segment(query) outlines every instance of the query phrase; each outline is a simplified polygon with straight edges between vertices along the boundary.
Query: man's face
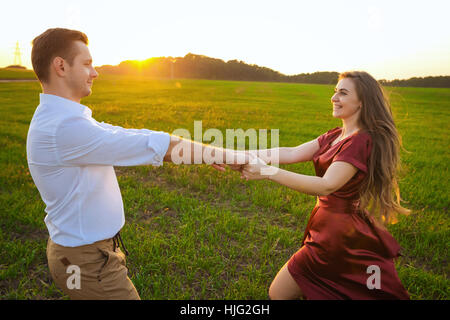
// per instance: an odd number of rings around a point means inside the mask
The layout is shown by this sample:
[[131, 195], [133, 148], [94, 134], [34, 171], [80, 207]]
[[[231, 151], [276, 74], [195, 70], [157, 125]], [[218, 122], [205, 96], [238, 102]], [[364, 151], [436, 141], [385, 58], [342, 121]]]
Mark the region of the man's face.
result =
[[92, 64], [92, 58], [89, 51], [88, 47], [81, 41], [77, 41], [73, 43], [74, 48], [72, 49], [76, 50], [77, 54], [74, 59], [72, 65], [67, 64], [66, 67], [67, 76], [66, 79], [66, 83], [70, 89], [73, 97], [80, 99], [89, 95], [92, 93], [91, 86], [92, 88], [93, 81], [98, 75]]

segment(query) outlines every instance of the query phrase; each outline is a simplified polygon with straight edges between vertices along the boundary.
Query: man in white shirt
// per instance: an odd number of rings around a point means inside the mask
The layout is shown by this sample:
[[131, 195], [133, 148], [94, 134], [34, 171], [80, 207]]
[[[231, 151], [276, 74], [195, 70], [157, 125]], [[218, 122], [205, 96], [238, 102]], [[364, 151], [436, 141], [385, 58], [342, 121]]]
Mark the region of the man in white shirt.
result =
[[57, 28], [47, 30], [33, 40], [32, 59], [33, 67], [44, 91], [40, 95], [40, 103], [33, 116], [27, 138], [27, 156], [30, 173], [46, 206], [45, 222], [49, 232], [47, 255], [50, 272], [56, 284], [72, 299], [139, 299], [139, 295], [127, 274], [125, 256], [119, 247], [120, 231], [125, 222], [122, 198], [113, 166], [162, 165], [163, 161], [172, 161], [172, 150], [191, 150], [190, 163], [194, 163], [194, 151], [201, 147], [203, 163], [217, 162], [216, 169], [223, 169], [222, 163], [231, 159], [237, 164], [237, 152], [199, 144], [162, 132], [143, 129], [127, 129], [96, 121], [92, 116], [92, 111], [79, 102], [84, 97], [90, 95], [93, 81], [98, 75], [93, 66], [86, 35], [79, 31]]

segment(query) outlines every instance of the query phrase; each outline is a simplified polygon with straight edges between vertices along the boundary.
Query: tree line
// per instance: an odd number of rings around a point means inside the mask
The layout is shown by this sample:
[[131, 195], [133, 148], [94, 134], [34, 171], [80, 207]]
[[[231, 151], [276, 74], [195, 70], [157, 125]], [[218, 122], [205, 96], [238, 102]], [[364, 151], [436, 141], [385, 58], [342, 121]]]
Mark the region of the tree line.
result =
[[403, 87], [419, 87], [442, 88], [450, 88], [450, 76], [429, 76], [427, 77], [415, 77], [405, 80], [400, 80], [396, 79], [391, 81], [384, 80], [379, 80], [379, 83], [384, 86]]
[[254, 64], [248, 64], [242, 61], [236, 60], [231, 60], [226, 62], [220, 59], [190, 53], [183, 57], [164, 57], [152, 58], [141, 61], [133, 61], [129, 60], [121, 62], [118, 66], [105, 65], [95, 68], [101, 73], [112, 74], [148, 76], [158, 78], [185, 78], [219, 80], [256, 81], [283, 82], [295, 82], [308, 83], [331, 84], [337, 83], [339, 73], [335, 72], [317, 72], [309, 74], [301, 74], [290, 76], [285, 75], [279, 72], [266, 67], [262, 67]]
[[[133, 75], [172, 79], [181, 78], [220, 80], [255, 81], [284, 82], [320, 84], [336, 84], [338, 80], [339, 72], [323, 72], [305, 73], [294, 75], [285, 75], [277, 71], [267, 68], [237, 60], [231, 60], [226, 62], [220, 59], [190, 53], [183, 57], [162, 57], [152, 58], [141, 61], [133, 61], [129, 60], [121, 62], [118, 66], [105, 65], [95, 68], [101, 73], [110, 74]], [[389, 81], [380, 79], [380, 83], [387, 86], [406, 86], [429, 87], [450, 87], [450, 76], [439, 77], [413, 78], [406, 80], [397, 80]]]

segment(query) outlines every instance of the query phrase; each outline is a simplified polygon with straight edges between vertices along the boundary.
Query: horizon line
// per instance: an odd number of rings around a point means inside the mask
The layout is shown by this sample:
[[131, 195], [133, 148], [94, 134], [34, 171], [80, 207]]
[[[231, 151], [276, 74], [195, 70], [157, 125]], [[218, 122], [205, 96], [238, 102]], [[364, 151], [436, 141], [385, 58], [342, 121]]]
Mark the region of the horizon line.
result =
[[[335, 72], [339, 74], [342, 72], [336, 71], [322, 71], [306, 72], [298, 73], [290, 75], [287, 75], [277, 70], [272, 69], [272, 68], [255, 64], [250, 64], [242, 60], [236, 58], [227, 60], [189, 52], [184, 56], [172, 57], [174, 56], [161, 56], [151, 57], [143, 59], [126, 59], [121, 61], [117, 64], [110, 64], [94, 65], [94, 68], [100, 68], [105, 66], [118, 67], [122, 63], [127, 61], [136, 62], [140, 62], [152, 59], [159, 58], [169, 58], [176, 59], [183, 58], [190, 54], [197, 56], [202, 56], [208, 58], [214, 59], [221, 60], [227, 63], [234, 60], [245, 63], [250, 66], [255, 66], [269, 69], [275, 72], [277, 72], [284, 76], [290, 77], [305, 74], [310, 74], [322, 72], [327, 72], [331, 73]], [[377, 81], [383, 80], [387, 81], [404, 80], [408, 80], [414, 78], [439, 77], [446, 77], [450, 76], [450, 74], [446, 75], [437, 75], [417, 76], [413, 76], [409, 78], [402, 78], [404, 79], [397, 78], [390, 80], [384, 79], [386, 78], [377, 79]], [[13, 65], [0, 66], [0, 68], [5, 68], [17, 66], [23, 67], [27, 70], [34, 71], [32, 68], [28, 70], [27, 66], [21, 65], [17, 65], [11, 64]], [[348, 71], [356, 71], [360, 69], [353, 69], [351, 70], [345, 70]]]

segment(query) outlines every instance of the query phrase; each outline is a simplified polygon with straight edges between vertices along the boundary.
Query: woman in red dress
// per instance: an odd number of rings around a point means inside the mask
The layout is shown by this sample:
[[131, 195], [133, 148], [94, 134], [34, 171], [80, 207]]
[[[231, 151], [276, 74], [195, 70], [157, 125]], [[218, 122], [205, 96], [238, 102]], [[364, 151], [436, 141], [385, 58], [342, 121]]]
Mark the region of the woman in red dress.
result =
[[[333, 117], [342, 119], [342, 127], [336, 127], [321, 135], [317, 139], [293, 148], [280, 148], [257, 151], [257, 156], [264, 161], [242, 167], [242, 175], [247, 179], [268, 179], [304, 193], [317, 196], [317, 202], [310, 216], [300, 248], [281, 269], [270, 286], [269, 295], [271, 299], [295, 299], [299, 298], [314, 299], [409, 299], [409, 295], [399, 280], [393, 260], [399, 256], [400, 246], [383, 225], [395, 221], [395, 213], [409, 214], [409, 210], [400, 205], [400, 196], [396, 177], [401, 143], [393, 119], [389, 103], [379, 83], [368, 73], [355, 71], [341, 74], [331, 101], [333, 105]], [[280, 164], [313, 160], [317, 176], [302, 175], [267, 165], [277, 160]]]

